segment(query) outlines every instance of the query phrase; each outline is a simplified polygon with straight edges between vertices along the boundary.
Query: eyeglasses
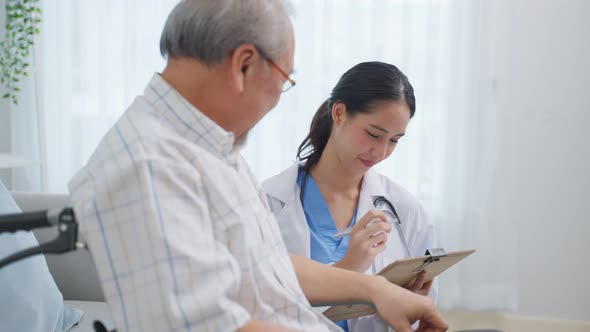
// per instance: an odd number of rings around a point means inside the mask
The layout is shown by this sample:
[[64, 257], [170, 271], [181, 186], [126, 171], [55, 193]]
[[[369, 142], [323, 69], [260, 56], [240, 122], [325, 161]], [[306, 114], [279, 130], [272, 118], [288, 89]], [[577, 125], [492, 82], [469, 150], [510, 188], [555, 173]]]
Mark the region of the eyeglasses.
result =
[[286, 79], [282, 90], [283, 93], [289, 90], [295, 86], [296, 85], [296, 81], [294, 80], [283, 70], [273, 61], [269, 58], [265, 59], [268, 61], [270, 65], [274, 68]]
[[289, 74], [288, 74], [282, 69], [269, 57], [263, 52], [259, 49], [258, 50], [259, 52], [264, 59], [276, 70], [282, 75], [285, 80], [284, 85], [282, 91], [283, 93], [289, 90], [295, 86], [296, 85], [296, 81], [291, 78]]

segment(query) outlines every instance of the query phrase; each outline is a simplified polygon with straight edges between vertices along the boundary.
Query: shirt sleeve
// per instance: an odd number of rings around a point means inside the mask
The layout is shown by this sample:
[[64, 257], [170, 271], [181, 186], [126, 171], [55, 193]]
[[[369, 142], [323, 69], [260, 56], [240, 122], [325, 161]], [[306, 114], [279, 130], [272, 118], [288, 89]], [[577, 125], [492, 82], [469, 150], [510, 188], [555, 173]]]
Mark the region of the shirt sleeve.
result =
[[225, 245], [218, 240], [216, 234], [219, 230], [210, 216], [210, 205], [198, 171], [161, 161], [138, 161], [117, 168], [88, 172], [87, 180], [92, 183], [91, 190], [79, 190], [72, 193], [76, 213], [98, 269], [104, 292], [119, 330], [168, 331], [233, 331], [241, 327], [250, 319], [250, 315], [236, 300], [239, 293], [241, 276], [238, 262]]

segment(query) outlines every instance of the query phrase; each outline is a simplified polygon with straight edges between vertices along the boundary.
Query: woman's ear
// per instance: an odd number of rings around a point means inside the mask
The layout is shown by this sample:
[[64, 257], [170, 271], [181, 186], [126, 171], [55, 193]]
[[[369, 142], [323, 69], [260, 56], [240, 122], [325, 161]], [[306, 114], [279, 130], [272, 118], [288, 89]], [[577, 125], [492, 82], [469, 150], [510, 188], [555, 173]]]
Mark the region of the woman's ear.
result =
[[340, 102], [334, 102], [332, 106], [331, 114], [333, 122], [335, 126], [338, 126], [342, 124], [346, 121], [346, 106], [344, 103]]
[[252, 75], [254, 64], [260, 57], [254, 45], [246, 44], [240, 46], [231, 53], [231, 71], [232, 81], [238, 92], [243, 92], [245, 88], [247, 79]]

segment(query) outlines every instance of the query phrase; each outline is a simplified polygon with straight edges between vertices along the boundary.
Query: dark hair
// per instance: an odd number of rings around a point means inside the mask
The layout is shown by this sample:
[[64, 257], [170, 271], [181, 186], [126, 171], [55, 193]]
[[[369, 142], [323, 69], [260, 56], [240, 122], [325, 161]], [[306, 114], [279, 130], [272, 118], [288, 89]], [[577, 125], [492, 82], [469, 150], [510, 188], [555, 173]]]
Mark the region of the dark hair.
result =
[[414, 117], [415, 109], [415, 98], [413, 88], [408, 79], [396, 66], [381, 62], [363, 62], [353, 67], [344, 73], [332, 91], [331, 96], [318, 109], [312, 121], [309, 133], [298, 148], [297, 160], [305, 162], [303, 167], [308, 171], [318, 162], [330, 136], [332, 128], [331, 108], [334, 102], [340, 102], [346, 105], [346, 113], [352, 116], [359, 113], [369, 113], [371, 106], [390, 101], [405, 101], [410, 109], [410, 117]]

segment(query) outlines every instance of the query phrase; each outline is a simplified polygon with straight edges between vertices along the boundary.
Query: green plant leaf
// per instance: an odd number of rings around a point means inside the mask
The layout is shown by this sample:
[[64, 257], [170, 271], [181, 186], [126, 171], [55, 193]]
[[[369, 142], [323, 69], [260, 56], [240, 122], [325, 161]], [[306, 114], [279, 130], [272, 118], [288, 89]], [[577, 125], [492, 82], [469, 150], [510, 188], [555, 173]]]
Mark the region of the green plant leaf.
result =
[[39, 6], [41, 0], [5, 0], [6, 18], [6, 28], [4, 40], [0, 41], [0, 82], [8, 92], [4, 96], [4, 98], [11, 98], [14, 104], [17, 105], [17, 92], [21, 90], [19, 86], [22, 77], [28, 77], [28, 72], [25, 70], [30, 66], [27, 62], [32, 47], [34, 47], [34, 35], [40, 33], [38, 26], [42, 21], [40, 15], [43, 12]]

